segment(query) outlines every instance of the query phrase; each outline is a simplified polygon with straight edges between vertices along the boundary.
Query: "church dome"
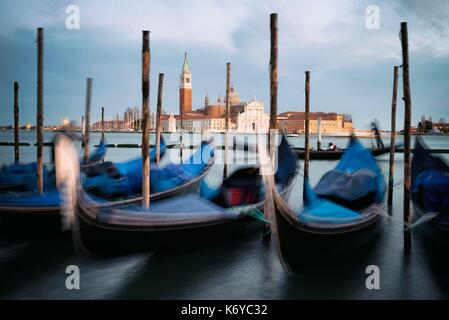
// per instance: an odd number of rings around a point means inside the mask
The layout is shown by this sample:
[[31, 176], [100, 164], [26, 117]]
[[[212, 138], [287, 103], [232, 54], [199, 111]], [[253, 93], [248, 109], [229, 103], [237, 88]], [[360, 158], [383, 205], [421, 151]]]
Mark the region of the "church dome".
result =
[[230, 99], [230, 104], [233, 105], [239, 104], [241, 101], [238, 93], [235, 89], [233, 85], [231, 86]]

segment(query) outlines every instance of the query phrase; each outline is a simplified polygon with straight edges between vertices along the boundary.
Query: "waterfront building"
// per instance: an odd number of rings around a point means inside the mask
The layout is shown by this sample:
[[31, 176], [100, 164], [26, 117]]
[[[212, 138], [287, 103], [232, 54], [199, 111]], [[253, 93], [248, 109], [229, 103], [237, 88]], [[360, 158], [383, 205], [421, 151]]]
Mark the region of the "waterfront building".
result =
[[[310, 121], [309, 124], [309, 133], [314, 134], [318, 133], [318, 118], [321, 118], [321, 132], [325, 134], [342, 133], [350, 133], [353, 129], [353, 124], [349, 115], [344, 115], [333, 112], [332, 113], [318, 112], [311, 112], [309, 116]], [[278, 115], [277, 120], [279, 129], [284, 130], [288, 133], [305, 133], [305, 112], [297, 112], [287, 111], [289, 112], [284, 112]]]
[[444, 133], [449, 133], [449, 123], [445, 122], [439, 122], [437, 123], [433, 123], [433, 128], [438, 130], [439, 132]]
[[[176, 119], [173, 113], [169, 113], [171, 114], [162, 114], [161, 119], [161, 128], [162, 132], [175, 132], [177, 131], [176, 124]], [[150, 114], [150, 130], [155, 132], [157, 128], [157, 114], [158, 113], [154, 112]]]
[[255, 97], [252, 101], [245, 102], [241, 102], [235, 105], [231, 105], [231, 122], [235, 123], [235, 131], [242, 133], [268, 132], [269, 128], [269, 122], [270, 116], [264, 112], [264, 104], [262, 101], [258, 101]]
[[[184, 117], [182, 126], [184, 131], [189, 132], [197, 132], [197, 133], [206, 131], [211, 132], [223, 132], [225, 129], [225, 117], [220, 117], [216, 118], [208, 115], [202, 114], [196, 114], [190, 113]], [[181, 124], [180, 117], [178, 117], [176, 123], [176, 129], [181, 131]]]
[[[268, 132], [269, 124], [269, 115], [264, 112], [264, 103], [255, 99], [245, 102], [241, 102], [240, 98], [234, 88], [232, 89], [230, 112], [230, 122], [229, 129], [235, 131], [243, 133]], [[222, 101], [220, 95], [215, 103], [209, 103], [209, 97], [205, 96], [205, 107], [189, 113], [184, 113], [183, 118], [183, 130], [190, 132], [200, 132], [204, 131], [217, 132], [225, 132], [226, 107], [226, 103]], [[180, 116], [176, 116], [177, 122], [176, 129], [181, 130], [181, 121]]]
[[[127, 126], [124, 120], [120, 120], [117, 115], [116, 120], [105, 120], [104, 123], [104, 130], [107, 131], [131, 131]], [[90, 127], [90, 130], [95, 131], [101, 131], [102, 129], [101, 125], [101, 121], [97, 121], [97, 122], [92, 123]]]
[[203, 113], [211, 117], [217, 118], [226, 116], [225, 115], [226, 109], [226, 105], [225, 103], [221, 101], [221, 97], [219, 95], [216, 102], [214, 103], [209, 103], [209, 99], [208, 95], [206, 95], [205, 100], [205, 104], [204, 109], [202, 109], [196, 110]]
[[176, 120], [173, 113], [172, 113], [168, 115], [163, 115], [162, 122], [162, 131], [165, 132], [175, 132], [177, 131], [176, 124]]
[[[175, 116], [176, 122], [176, 130], [181, 130], [181, 113], [183, 116], [183, 130], [190, 132], [200, 132], [204, 131], [217, 132], [223, 132], [225, 129], [226, 105], [226, 99], [222, 99], [221, 94], [217, 97], [216, 102], [211, 102], [207, 94], [204, 100], [204, 106], [194, 111], [192, 109], [192, 76], [187, 59], [187, 54], [185, 54], [182, 70], [180, 77], [180, 88], [179, 115]], [[230, 91], [230, 130], [234, 130], [238, 132], [267, 132], [269, 127], [269, 115], [264, 112], [264, 103], [255, 99], [246, 102], [242, 102], [238, 93], [232, 84]]]
[[125, 112], [124, 111], [123, 119], [124, 123], [123, 126], [125, 130], [139, 130], [141, 123], [141, 112], [138, 107], [133, 107], [131, 108], [127, 108]]

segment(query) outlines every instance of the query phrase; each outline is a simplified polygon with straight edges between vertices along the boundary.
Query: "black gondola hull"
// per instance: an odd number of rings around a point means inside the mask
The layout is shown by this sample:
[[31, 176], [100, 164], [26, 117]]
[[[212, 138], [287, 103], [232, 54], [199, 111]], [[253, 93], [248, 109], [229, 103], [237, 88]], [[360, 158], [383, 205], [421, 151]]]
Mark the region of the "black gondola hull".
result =
[[[415, 228], [413, 232], [415, 231], [419, 233], [423, 236], [433, 245], [437, 245], [442, 246], [440, 245], [449, 246], [449, 228], [440, 224], [433, 220], [425, 223]], [[415, 220], [422, 218], [426, 213], [424, 209], [415, 202], [414, 203], [414, 213], [416, 217]]]
[[[63, 234], [62, 221], [59, 207], [38, 208], [16, 207], [0, 207], [0, 239], [34, 239], [49, 238]], [[167, 192], [162, 192], [151, 195], [151, 201], [158, 201], [169, 197], [197, 192], [199, 188], [201, 178], [209, 171], [210, 167], [209, 165], [202, 175], [191, 181], [185, 184]], [[126, 201], [127, 204], [140, 203], [142, 197], [135, 197]]]
[[380, 226], [379, 216], [365, 224], [346, 230], [334, 233], [320, 233], [302, 229], [299, 224], [292, 223], [292, 220], [288, 218], [288, 213], [283, 209], [282, 204], [275, 203], [275, 212], [274, 216], [276, 229], [273, 233], [278, 249], [278, 253], [282, 264], [287, 271], [294, 273], [299, 270], [341, 263], [357, 257], [367, 251], [370, 245], [374, 244], [379, 236], [382, 229]]
[[[314, 151], [310, 151], [309, 155], [309, 159], [312, 160], [340, 160], [344, 153], [344, 150], [329, 151], [321, 150], [316, 150]], [[386, 147], [384, 148], [376, 149], [372, 149], [370, 150], [374, 157], [379, 156], [390, 152], [390, 147]], [[299, 159], [304, 159], [305, 151], [302, 147], [302, 149], [296, 148], [295, 151]]]
[[[93, 254], [98, 255], [117, 255], [141, 252], [146, 252], [164, 250], [172, 250], [172, 251], [207, 247], [208, 248], [216, 246], [223, 242], [230, 241], [238, 241], [245, 238], [257, 230], [261, 232], [261, 238], [266, 229], [263, 228], [264, 222], [247, 216], [243, 216], [235, 220], [223, 220], [207, 224], [193, 224], [175, 228], [175, 227], [132, 228], [127, 230], [121, 227], [117, 228], [99, 223], [90, 216], [83, 214], [84, 210], [78, 201], [78, 220], [79, 226], [73, 235], [80, 247]], [[283, 198], [289, 197], [293, 184], [294, 177], [292, 181], [284, 190], [281, 194]], [[255, 206], [262, 212], [264, 208], [264, 203], [262, 202]]]
[[13, 210], [1, 210], [0, 215], [0, 239], [4, 240], [33, 239], [48, 239], [53, 237], [62, 235], [62, 221], [59, 208], [43, 208], [40, 210], [24, 208], [16, 208]]
[[189, 227], [177, 229], [169, 229], [165, 230], [157, 229], [150, 231], [124, 230], [110, 229], [106, 227], [90, 224], [85, 221], [80, 219], [80, 232], [74, 236], [79, 245], [79, 247], [89, 253], [101, 256], [119, 255], [164, 250], [174, 251], [190, 249], [207, 248], [220, 245], [223, 241], [242, 239], [249, 235], [255, 230], [260, 230], [262, 233], [262, 222], [249, 218], [231, 221], [198, 227]]
[[[414, 210], [415, 220], [416, 221], [426, 215], [428, 210], [423, 208], [433, 208], [429, 210], [439, 212], [440, 217], [437, 217], [420, 225], [413, 229], [414, 230], [424, 236], [430, 243], [438, 245], [449, 245], [449, 223], [447, 217], [448, 212], [446, 207], [444, 209], [444, 202], [439, 199], [439, 206], [436, 206], [435, 199], [433, 204], [428, 204], [424, 201], [429, 200], [423, 192], [422, 187], [416, 187], [415, 183], [420, 174], [428, 170], [435, 170], [439, 172], [444, 172], [449, 176], [449, 165], [445, 159], [438, 156], [431, 155], [432, 151], [439, 151], [429, 149], [424, 142], [421, 137], [417, 137], [415, 144], [414, 152], [411, 169], [412, 190], [418, 189], [412, 192], [412, 198]], [[438, 193], [437, 193], [432, 196], [436, 197]], [[440, 193], [442, 188], [441, 186], [440, 186]]]

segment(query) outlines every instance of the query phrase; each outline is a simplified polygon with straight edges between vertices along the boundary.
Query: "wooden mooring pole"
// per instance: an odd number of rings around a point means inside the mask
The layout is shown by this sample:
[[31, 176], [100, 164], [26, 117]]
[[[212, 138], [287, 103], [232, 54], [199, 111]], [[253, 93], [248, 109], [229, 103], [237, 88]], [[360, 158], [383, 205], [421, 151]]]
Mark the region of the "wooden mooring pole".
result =
[[[275, 149], [275, 143], [274, 139], [277, 133], [277, 105], [278, 83], [278, 17], [277, 13], [272, 13], [270, 16], [270, 34], [271, 38], [270, 55], [270, 64], [269, 68], [270, 72], [270, 117], [268, 139], [269, 155], [273, 165], [275, 162], [274, 155], [275, 157], [274, 147]], [[266, 177], [265, 180], [269, 182], [269, 186], [266, 186], [267, 190], [266, 198], [264, 204], [264, 215], [267, 220], [274, 212], [274, 204], [272, 190], [271, 191], [270, 186], [274, 181], [274, 177]], [[264, 235], [268, 235], [270, 227], [268, 224], [265, 224]]]
[[104, 123], [104, 107], [102, 107], [101, 110], [101, 136], [103, 140], [104, 138], [104, 130], [105, 132]]
[[230, 109], [230, 94], [231, 72], [231, 65], [228, 61], [226, 71], [226, 103], [225, 118], [226, 116], [225, 123], [224, 145], [224, 159], [223, 178], [226, 179], [228, 174], [228, 139], [229, 131]]
[[159, 72], [158, 91], [157, 103], [156, 120], [156, 163], [159, 164], [160, 160], [160, 147], [162, 120], [162, 110], [163, 92], [163, 88], [164, 74]]
[[276, 162], [275, 155], [275, 141], [278, 133], [277, 116], [278, 88], [278, 17], [277, 13], [272, 13], [270, 19], [271, 42], [270, 63], [270, 113], [269, 132], [268, 141], [269, 151], [269, 155], [271, 159], [273, 168]]
[[[277, 108], [278, 86], [278, 18], [277, 13], [272, 13], [270, 17], [271, 43], [270, 66], [270, 126], [270, 131], [277, 130]], [[270, 145], [275, 141], [269, 141]]]
[[13, 105], [14, 111], [14, 155], [15, 163], [19, 163], [20, 158], [19, 151], [19, 85], [17, 81], [15, 81], [14, 84], [14, 107]]
[[317, 122], [317, 134], [318, 132], [317, 139], [317, 150], [321, 150], [321, 142], [322, 138], [321, 131], [321, 117], [318, 117]]
[[36, 128], [37, 150], [37, 166], [36, 170], [37, 178], [37, 190], [39, 194], [43, 194], [43, 120], [43, 65], [44, 43], [44, 28], [38, 28], [37, 31], [37, 105]]
[[[180, 154], [179, 152], [180, 158], [180, 163], [184, 162], [183, 161], [183, 135], [184, 127], [183, 123], [184, 111], [184, 103], [181, 103], [180, 101]], [[187, 52], [185, 52], [184, 60], [186, 60], [187, 56]]]
[[150, 207], [150, 172], [149, 149], [149, 87], [150, 61], [151, 59], [149, 43], [149, 31], [143, 31], [142, 58], [142, 134], [142, 206], [147, 209]]
[[305, 199], [306, 193], [306, 184], [308, 180], [309, 176], [309, 166], [310, 148], [309, 135], [309, 131], [310, 99], [310, 71], [306, 71], [305, 74], [305, 142], [304, 165], [304, 174], [303, 195], [303, 199]]
[[[402, 21], [400, 35], [401, 35], [402, 57], [403, 81], [403, 87], [405, 111], [404, 116], [404, 195], [403, 212], [404, 224], [410, 223], [411, 214], [410, 213], [411, 207], [410, 203], [411, 197], [411, 143], [410, 139], [411, 117], [412, 108], [410, 87], [409, 74], [409, 62], [408, 39], [407, 23]], [[406, 248], [410, 247], [411, 241], [410, 232], [405, 232], [404, 244]]]
[[87, 78], [86, 83], [86, 88], [85, 109], [85, 129], [83, 143], [84, 141], [84, 161], [86, 164], [89, 160], [89, 145], [90, 139], [89, 135], [90, 129], [90, 113], [91, 105], [92, 83], [92, 78]]
[[390, 146], [389, 169], [388, 192], [388, 197], [387, 202], [390, 214], [392, 213], [393, 192], [394, 178], [394, 163], [395, 149], [396, 127], [396, 113], [397, 99], [398, 77], [398, 66], [394, 66], [393, 89], [392, 99], [391, 116], [391, 131]]

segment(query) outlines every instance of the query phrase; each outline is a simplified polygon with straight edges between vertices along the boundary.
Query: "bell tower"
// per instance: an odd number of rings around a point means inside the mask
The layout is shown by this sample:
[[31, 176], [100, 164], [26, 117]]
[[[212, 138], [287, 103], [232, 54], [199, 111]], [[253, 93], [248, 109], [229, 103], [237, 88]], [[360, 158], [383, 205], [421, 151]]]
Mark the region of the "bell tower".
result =
[[184, 114], [184, 113], [192, 111], [192, 79], [187, 59], [187, 53], [185, 53], [184, 61], [182, 71], [180, 77], [180, 88], [179, 93], [180, 91], [179, 110], [180, 114]]

